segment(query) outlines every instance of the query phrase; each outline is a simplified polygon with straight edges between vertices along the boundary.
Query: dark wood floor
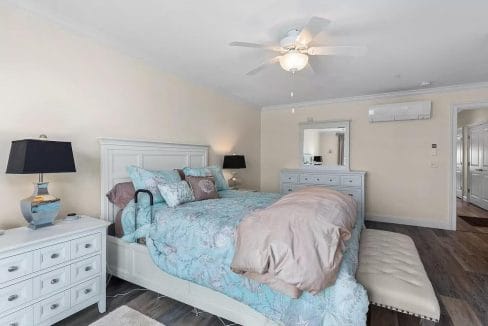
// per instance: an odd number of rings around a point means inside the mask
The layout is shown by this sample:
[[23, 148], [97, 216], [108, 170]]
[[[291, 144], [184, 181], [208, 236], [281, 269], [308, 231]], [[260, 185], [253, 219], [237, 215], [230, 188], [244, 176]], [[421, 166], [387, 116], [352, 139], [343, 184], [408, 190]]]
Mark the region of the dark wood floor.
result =
[[[432, 282], [441, 306], [441, 318], [439, 325], [469, 326], [488, 325], [488, 234], [478, 231], [451, 231], [372, 222], [367, 222], [368, 227], [402, 233], [411, 236], [415, 242], [427, 272]], [[224, 321], [203, 311], [196, 315], [193, 308], [166, 297], [159, 298], [156, 293], [149, 291], [133, 291], [137, 286], [113, 277], [107, 289], [107, 309], [111, 311], [124, 304], [129, 306], [163, 323], [167, 326], [183, 326], [232, 325], [229, 321]], [[371, 307], [368, 316], [368, 325], [379, 326], [408, 326], [419, 325], [418, 318], [376, 307]], [[87, 325], [102, 316], [94, 305], [58, 324], [60, 325]], [[111, 297], [117, 294], [131, 292], [125, 296]]]
[[469, 223], [464, 219], [459, 216], [465, 216], [470, 217], [471, 220], [481, 220], [488, 221], [488, 211], [485, 210], [467, 202], [457, 198], [457, 230], [462, 231], [475, 232], [488, 233], [488, 226], [479, 226], [475, 223], [474, 225]]

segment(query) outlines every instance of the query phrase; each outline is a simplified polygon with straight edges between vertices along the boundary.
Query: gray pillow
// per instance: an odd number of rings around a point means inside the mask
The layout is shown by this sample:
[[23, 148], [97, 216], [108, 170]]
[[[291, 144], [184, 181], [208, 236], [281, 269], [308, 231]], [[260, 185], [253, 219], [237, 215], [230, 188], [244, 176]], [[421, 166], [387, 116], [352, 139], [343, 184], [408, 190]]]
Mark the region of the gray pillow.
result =
[[214, 199], [219, 198], [219, 196], [215, 185], [215, 181], [213, 177], [209, 176], [186, 176], [186, 180], [190, 186], [193, 192], [196, 201], [210, 199]]
[[124, 183], [119, 183], [114, 186], [106, 195], [109, 201], [119, 208], [122, 209], [133, 199], [135, 194], [135, 190], [132, 182], [122, 182]]
[[168, 206], [173, 208], [179, 205], [184, 203], [193, 201], [195, 199], [192, 191], [186, 181], [180, 181], [174, 183], [162, 184], [158, 185], [159, 190], [161, 194]]

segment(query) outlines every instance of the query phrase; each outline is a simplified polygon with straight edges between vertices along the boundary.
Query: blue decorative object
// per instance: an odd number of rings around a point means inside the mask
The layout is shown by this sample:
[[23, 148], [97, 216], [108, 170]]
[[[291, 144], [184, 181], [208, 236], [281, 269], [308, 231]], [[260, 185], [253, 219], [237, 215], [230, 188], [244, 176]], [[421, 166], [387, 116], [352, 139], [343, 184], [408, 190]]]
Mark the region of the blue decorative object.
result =
[[39, 182], [35, 183], [35, 187], [33, 195], [21, 201], [21, 212], [31, 228], [35, 229], [53, 224], [60, 210], [60, 199], [53, 196], [48, 193], [48, 183], [43, 181], [43, 173], [76, 172], [71, 143], [69, 142], [48, 141], [46, 136], [41, 136], [42, 139], [25, 139], [12, 142], [6, 173], [11, 174], [39, 174]]

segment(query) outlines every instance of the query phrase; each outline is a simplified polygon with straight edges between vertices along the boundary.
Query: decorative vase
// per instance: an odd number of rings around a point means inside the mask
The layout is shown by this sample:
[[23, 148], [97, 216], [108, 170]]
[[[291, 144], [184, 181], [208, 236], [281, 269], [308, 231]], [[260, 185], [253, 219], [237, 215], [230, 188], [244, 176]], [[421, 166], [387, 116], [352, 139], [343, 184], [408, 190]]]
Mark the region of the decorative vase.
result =
[[33, 229], [37, 229], [43, 227], [48, 226], [53, 224], [60, 210], [60, 199], [48, 193], [48, 182], [40, 182], [35, 184], [33, 195], [22, 200], [21, 201], [21, 210], [24, 217], [29, 224], [28, 226]]

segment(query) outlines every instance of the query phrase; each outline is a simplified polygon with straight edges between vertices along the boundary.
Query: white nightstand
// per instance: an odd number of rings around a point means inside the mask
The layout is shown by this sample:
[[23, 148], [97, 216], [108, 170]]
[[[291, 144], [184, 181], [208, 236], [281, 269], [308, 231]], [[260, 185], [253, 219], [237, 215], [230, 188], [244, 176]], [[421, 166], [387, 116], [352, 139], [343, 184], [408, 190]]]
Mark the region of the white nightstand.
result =
[[233, 190], [247, 192], [259, 192], [255, 189], [247, 188], [230, 188]]
[[39, 326], [50, 325], [63, 319], [97, 302], [100, 313], [104, 313], [106, 309], [106, 238], [108, 222], [90, 217], [82, 217], [77, 220], [68, 222], [58, 221], [55, 225], [35, 230], [26, 227], [22, 227], [8, 230], [0, 238], [0, 325], [31, 326]]

